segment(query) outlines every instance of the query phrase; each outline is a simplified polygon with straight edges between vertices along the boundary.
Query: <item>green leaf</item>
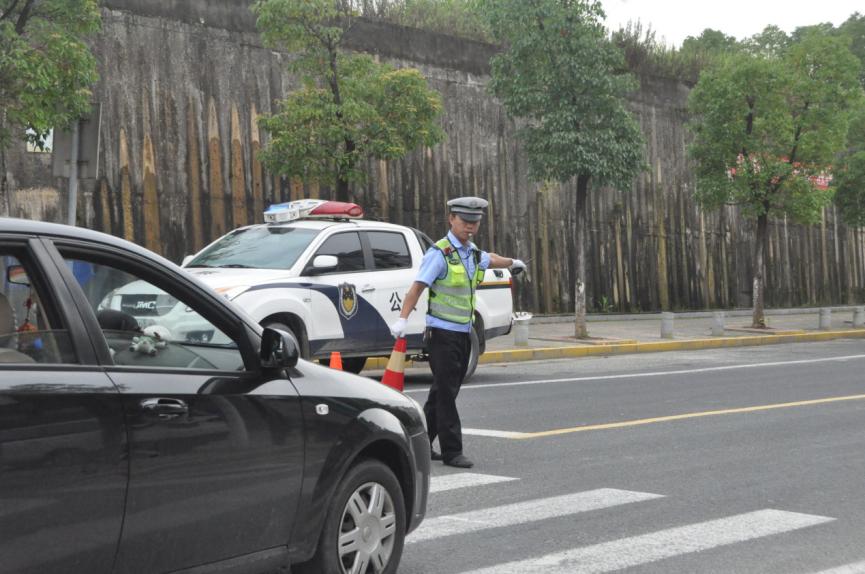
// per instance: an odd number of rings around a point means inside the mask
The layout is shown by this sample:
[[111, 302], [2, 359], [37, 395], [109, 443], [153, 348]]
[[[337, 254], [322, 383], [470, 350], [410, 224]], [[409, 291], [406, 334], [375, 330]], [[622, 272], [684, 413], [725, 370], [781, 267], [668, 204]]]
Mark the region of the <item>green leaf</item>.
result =
[[286, 176], [329, 184], [366, 182], [366, 159], [394, 159], [402, 157], [421, 146], [433, 146], [445, 138], [440, 123], [442, 104], [440, 96], [429, 87], [424, 77], [415, 69], [399, 69], [377, 62], [368, 55], [344, 52], [339, 45], [354, 16], [350, 3], [319, 0], [258, 0], [252, 7], [258, 17], [258, 25], [268, 45], [298, 52], [291, 68], [302, 77], [301, 86], [286, 97], [275, 114], [263, 117], [260, 124], [271, 136], [263, 151], [262, 160], [269, 169]]
[[493, 59], [490, 90], [500, 99], [511, 116], [523, 121], [519, 134], [524, 143], [529, 163], [529, 175], [539, 181], [566, 182], [579, 175], [589, 175], [596, 184], [630, 188], [633, 179], [643, 166], [644, 143], [641, 130], [626, 106], [626, 96], [637, 88], [633, 78], [623, 73], [624, 63], [621, 51], [608, 40], [602, 24], [603, 13], [599, 3], [585, 0], [479, 0], [481, 12], [486, 14], [491, 32], [507, 48]]
[[785, 48], [782, 52], [761, 50], [742, 51], [719, 58], [700, 78], [690, 96], [689, 107], [692, 119], [689, 126], [695, 136], [690, 150], [697, 164], [697, 201], [711, 210], [732, 203], [740, 206], [744, 214], [755, 217], [765, 214], [778, 215], [786, 214], [803, 224], [818, 221], [824, 207], [832, 200], [832, 191], [818, 188], [814, 182], [816, 177], [832, 169], [833, 163], [845, 146], [851, 113], [862, 99], [856, 58], [850, 53], [844, 39], [812, 31]]
[[42, 0], [25, 21], [20, 32], [16, 28], [23, 2], [16, 6], [6, 19], [0, 20], [0, 118], [6, 118], [0, 128], [0, 149], [5, 148], [12, 137], [23, 137], [27, 128], [36, 134], [43, 134], [54, 127], [61, 127], [90, 110], [91, 87], [97, 79], [96, 62], [85, 40], [100, 29], [101, 23], [100, 12], [95, 0]]

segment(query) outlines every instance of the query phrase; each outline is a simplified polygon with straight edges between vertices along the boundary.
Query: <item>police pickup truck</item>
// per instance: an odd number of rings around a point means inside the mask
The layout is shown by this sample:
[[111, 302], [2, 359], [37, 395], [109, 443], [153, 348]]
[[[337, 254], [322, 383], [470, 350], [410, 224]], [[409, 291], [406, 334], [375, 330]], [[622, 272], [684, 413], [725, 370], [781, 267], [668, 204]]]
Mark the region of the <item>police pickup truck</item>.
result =
[[[265, 214], [265, 223], [235, 229], [184, 261], [183, 267], [243, 309], [260, 325], [284, 330], [296, 339], [303, 357], [325, 360], [335, 351], [341, 352], [343, 369], [356, 373], [362, 370], [368, 357], [390, 356], [394, 341], [387, 326], [399, 317], [404, 295], [416, 277], [424, 252], [434, 244], [425, 234], [409, 227], [362, 219], [362, 208], [356, 204], [319, 200], [302, 200], [271, 206]], [[472, 350], [467, 377], [473, 373], [488, 340], [510, 332], [512, 321], [512, 277], [507, 269], [489, 269], [478, 288], [476, 314], [471, 334]], [[119, 289], [110, 300], [118, 310], [133, 315], [142, 327], [157, 324], [172, 331], [172, 337], [209, 342], [214, 333], [190, 320], [186, 321], [184, 306], [132, 285]], [[427, 300], [426, 290], [408, 321], [407, 339], [408, 355], [425, 358], [423, 338]]]

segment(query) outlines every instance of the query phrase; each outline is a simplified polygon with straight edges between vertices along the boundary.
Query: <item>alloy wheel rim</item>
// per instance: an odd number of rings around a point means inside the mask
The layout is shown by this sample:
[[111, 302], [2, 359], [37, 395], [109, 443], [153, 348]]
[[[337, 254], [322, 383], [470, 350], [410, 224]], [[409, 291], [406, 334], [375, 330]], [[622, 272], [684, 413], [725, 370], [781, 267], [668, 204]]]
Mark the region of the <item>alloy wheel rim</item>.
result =
[[384, 486], [375, 482], [368, 482], [357, 488], [349, 498], [342, 513], [338, 544], [339, 558], [343, 574], [367, 574], [371, 572], [378, 574], [384, 571], [390, 560], [396, 536], [396, 515], [393, 501], [390, 494]]

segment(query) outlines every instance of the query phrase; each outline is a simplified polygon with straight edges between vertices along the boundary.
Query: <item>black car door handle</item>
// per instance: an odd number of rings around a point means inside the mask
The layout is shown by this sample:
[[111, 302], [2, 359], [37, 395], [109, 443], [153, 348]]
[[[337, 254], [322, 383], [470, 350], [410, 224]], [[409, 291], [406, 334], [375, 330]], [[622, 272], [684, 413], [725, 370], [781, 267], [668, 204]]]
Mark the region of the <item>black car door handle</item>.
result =
[[185, 401], [179, 399], [169, 398], [149, 398], [140, 400], [140, 406], [145, 413], [159, 416], [163, 418], [173, 417], [181, 415], [188, 414], [189, 409]]

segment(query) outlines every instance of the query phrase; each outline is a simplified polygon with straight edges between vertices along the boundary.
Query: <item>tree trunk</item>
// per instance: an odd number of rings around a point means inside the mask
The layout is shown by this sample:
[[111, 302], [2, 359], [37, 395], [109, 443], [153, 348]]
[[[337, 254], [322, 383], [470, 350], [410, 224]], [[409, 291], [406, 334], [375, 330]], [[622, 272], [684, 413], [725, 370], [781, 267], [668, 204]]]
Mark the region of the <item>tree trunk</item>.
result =
[[[335, 200], [343, 202], [351, 202], [352, 200], [349, 184], [340, 168], [338, 168], [335, 195]], [[351, 158], [355, 152], [356, 146], [355, 142], [351, 139], [347, 138], [343, 141], [345, 146], [344, 150], [346, 157]], [[352, 164], [346, 169], [349, 170], [354, 167], [352, 159]]]
[[[338, 70], [338, 46], [331, 43], [326, 46], [329, 56], [330, 76], [328, 79], [334, 103], [337, 109], [336, 116], [342, 123], [343, 120], [343, 114], [341, 110], [342, 103]], [[345, 177], [341, 167], [337, 164], [336, 169], [336, 180], [335, 199], [338, 201], [347, 202], [351, 201], [349, 184]], [[353, 162], [352, 156], [356, 148], [355, 142], [349, 138], [345, 138], [344, 143], [344, 154]], [[349, 169], [355, 167], [352, 164]]]
[[351, 202], [349, 186], [348, 182], [340, 178], [337, 182], [335, 197], [335, 201], [347, 202]]
[[9, 194], [8, 184], [6, 176], [6, 148], [0, 144], [0, 216], [11, 216], [11, 208]]
[[11, 201], [9, 195], [9, 187], [7, 179], [7, 150], [8, 140], [3, 139], [6, 134], [6, 114], [5, 110], [0, 110], [0, 216], [11, 216]]
[[585, 264], [586, 222], [586, 207], [588, 187], [590, 176], [586, 174], [580, 174], [577, 180], [576, 207], [576, 234], [574, 260], [575, 278], [575, 338], [584, 339], [588, 337], [586, 322]]
[[766, 328], [764, 313], [764, 264], [765, 250], [768, 228], [768, 215], [765, 213], [757, 217], [757, 223], [756, 240], [753, 273], [753, 313], [752, 328]]

